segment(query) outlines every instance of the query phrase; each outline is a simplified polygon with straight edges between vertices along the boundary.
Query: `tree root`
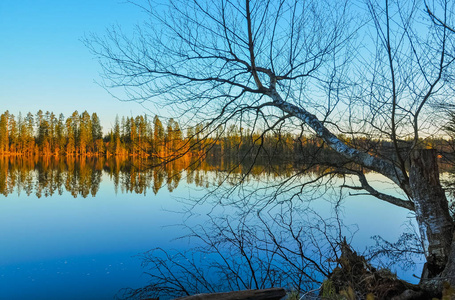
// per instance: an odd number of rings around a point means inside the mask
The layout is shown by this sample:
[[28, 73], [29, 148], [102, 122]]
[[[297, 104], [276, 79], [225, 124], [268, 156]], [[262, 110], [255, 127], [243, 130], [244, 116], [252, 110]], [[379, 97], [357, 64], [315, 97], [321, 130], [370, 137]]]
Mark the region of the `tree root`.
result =
[[370, 264], [365, 257], [358, 255], [344, 240], [341, 245], [341, 255], [338, 260], [339, 266], [334, 269], [323, 285], [320, 294], [323, 299], [340, 299], [340, 297], [351, 300], [360, 299], [388, 299], [399, 300], [422, 299], [430, 299], [435, 296], [441, 295], [431, 295], [419, 285], [415, 285], [399, 279], [390, 271], [386, 269], [377, 269]]

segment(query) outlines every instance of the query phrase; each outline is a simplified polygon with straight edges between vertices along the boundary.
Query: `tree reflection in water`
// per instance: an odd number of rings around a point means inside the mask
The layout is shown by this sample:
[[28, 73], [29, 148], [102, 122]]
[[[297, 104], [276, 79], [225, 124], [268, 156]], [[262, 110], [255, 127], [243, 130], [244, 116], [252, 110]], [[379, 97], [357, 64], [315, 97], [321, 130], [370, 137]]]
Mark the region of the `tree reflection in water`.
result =
[[[13, 193], [30, 195], [35, 194], [38, 198], [69, 193], [74, 197], [97, 196], [102, 179], [113, 181], [116, 192], [146, 194], [151, 190], [155, 195], [161, 188], [167, 188], [171, 193], [182, 182], [206, 189], [211, 188], [204, 198], [188, 199], [190, 206], [208, 205], [210, 213], [202, 218], [189, 208], [183, 226], [192, 247], [186, 250], [154, 249], [142, 255], [144, 264], [150, 271], [150, 285], [137, 289], [124, 289], [119, 297], [138, 299], [157, 296], [179, 296], [199, 293], [279, 286], [304, 292], [321, 285], [322, 280], [336, 267], [341, 243], [345, 235], [350, 236], [353, 228], [344, 226], [331, 204], [339, 202], [342, 193], [337, 189], [349, 179], [338, 175], [329, 168], [316, 165], [306, 167], [283, 163], [275, 165], [257, 163], [253, 166], [247, 162], [242, 163], [212, 159], [199, 160], [185, 157], [167, 164], [156, 164], [148, 160], [122, 159], [112, 156], [107, 159], [93, 156], [72, 158], [38, 157], [28, 159], [21, 157], [0, 157], [0, 193], [6, 196]], [[324, 212], [314, 210], [310, 200], [334, 197]]]
[[[165, 164], [158, 164], [145, 159], [132, 159], [112, 156], [108, 158], [94, 156], [90, 157], [58, 157], [50, 156], [44, 157], [0, 156], [0, 193], [6, 196], [13, 193], [19, 194], [24, 193], [28, 195], [34, 193], [38, 198], [51, 196], [55, 194], [61, 195], [66, 191], [75, 197], [80, 196], [84, 197], [95, 196], [99, 190], [103, 175], [108, 177], [114, 184], [116, 191], [142, 194], [146, 195], [149, 190], [156, 194], [164, 185], [171, 192], [178, 187], [180, 181], [184, 180], [199, 187], [207, 187], [214, 183], [225, 182], [227, 172], [233, 175], [244, 175], [244, 170], [248, 169], [251, 180], [256, 176], [278, 176], [289, 175], [292, 169], [291, 164], [272, 169], [260, 166], [256, 166], [250, 170], [248, 166], [227, 161], [208, 160], [201, 161], [187, 157]], [[215, 178], [209, 178], [208, 171], [213, 171]]]

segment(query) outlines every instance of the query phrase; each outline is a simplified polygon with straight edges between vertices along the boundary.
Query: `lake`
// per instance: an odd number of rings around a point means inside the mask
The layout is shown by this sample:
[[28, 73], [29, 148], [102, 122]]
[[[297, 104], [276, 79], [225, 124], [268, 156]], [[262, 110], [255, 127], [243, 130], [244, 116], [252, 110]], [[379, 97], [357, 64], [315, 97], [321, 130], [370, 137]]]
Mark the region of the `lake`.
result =
[[[117, 160], [108, 161], [94, 158], [75, 160], [40, 159], [26, 160], [2, 158], [0, 162], [0, 286], [0, 300], [27, 299], [113, 299], [122, 288], [139, 288], [147, 285], [150, 277], [143, 273], [151, 271], [141, 266], [141, 254], [153, 248], [158, 248], [180, 251], [191, 249], [198, 245], [197, 239], [177, 239], [193, 229], [208, 228], [207, 222], [217, 215], [238, 216], [239, 209], [250, 211], [262, 205], [269, 213], [283, 208], [276, 204], [265, 204], [264, 200], [277, 183], [288, 175], [264, 173], [257, 170], [245, 178], [245, 184], [230, 194], [225, 193], [233, 187], [233, 181], [223, 180], [226, 173], [204, 165], [194, 168], [192, 173], [185, 172], [185, 164], [175, 164], [171, 167], [150, 169], [143, 168], [141, 163]], [[345, 226], [353, 233], [352, 244], [359, 253], [375, 243], [370, 236], [380, 235], [387, 240], [395, 241], [406, 228], [404, 224], [413, 217], [409, 212], [366, 196], [349, 196], [346, 192], [338, 204], [338, 212]], [[314, 212], [323, 220], [333, 219], [335, 205], [339, 195], [332, 190], [324, 190], [313, 188], [307, 192], [309, 203], [292, 205], [305, 205], [305, 211]], [[420, 274], [422, 260], [417, 258], [417, 268], [408, 270], [394, 269], [400, 277], [415, 282], [419, 281], [412, 274]], [[387, 182], [375, 173], [368, 177], [383, 188], [390, 188]], [[305, 203], [301, 199], [295, 198], [286, 203]], [[290, 197], [284, 191], [276, 200]], [[197, 203], [209, 190], [214, 193]], [[250, 195], [251, 190], [259, 192]]]

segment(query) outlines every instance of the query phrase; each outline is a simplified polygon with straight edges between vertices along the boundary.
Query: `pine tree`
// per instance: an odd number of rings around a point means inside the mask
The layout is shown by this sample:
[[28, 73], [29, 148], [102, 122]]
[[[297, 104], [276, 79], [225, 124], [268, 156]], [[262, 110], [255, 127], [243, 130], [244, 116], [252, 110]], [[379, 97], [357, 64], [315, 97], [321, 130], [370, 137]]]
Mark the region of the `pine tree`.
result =
[[9, 151], [9, 112], [7, 111], [0, 116], [0, 155], [4, 155], [8, 153]]
[[49, 111], [48, 113], [47, 111], [45, 116], [41, 110], [39, 110], [37, 114], [37, 144], [41, 153], [45, 155], [50, 155], [49, 132], [49, 127], [50, 127], [48, 119], [49, 119]]
[[23, 135], [24, 139], [26, 143], [26, 151], [28, 155], [31, 155], [35, 153], [35, 144], [34, 123], [34, 117], [33, 115], [30, 111], [25, 118], [25, 123]]
[[153, 125], [154, 123], [154, 139], [153, 137], [154, 143], [154, 147], [153, 152], [160, 158], [163, 154], [165, 140], [164, 142], [165, 134], [164, 129], [162, 124], [157, 115], [156, 117], [155, 115]]
[[114, 148], [113, 146], [114, 154], [116, 155], [120, 155], [121, 151], [121, 147], [120, 132], [120, 127], [118, 115], [117, 114], [115, 121], [113, 137]]
[[65, 122], [64, 114], [60, 113], [59, 118], [55, 127], [55, 133], [56, 139], [55, 152], [56, 154], [60, 154], [64, 151], [66, 144]]
[[100, 120], [96, 113], [92, 113], [91, 119], [92, 131], [92, 140], [94, 144], [94, 150], [98, 155], [102, 153], [104, 153], [104, 144], [102, 134], [102, 127], [100, 123]]
[[13, 114], [10, 115], [9, 126], [9, 152], [16, 155], [19, 147], [19, 130], [18, 125]]
[[78, 130], [79, 132], [78, 125], [78, 112], [76, 111], [74, 112], [73, 112], [72, 116], [67, 119], [65, 123], [66, 123], [67, 142], [66, 145], [66, 153], [71, 156], [75, 154], [76, 154], [77, 150], [76, 148], [78, 136]]
[[92, 143], [92, 129], [91, 118], [87, 111], [85, 111], [81, 114], [80, 119], [80, 124], [79, 137], [78, 142], [79, 152], [81, 155], [85, 155], [87, 153], [87, 149], [89, 153], [90, 152]]

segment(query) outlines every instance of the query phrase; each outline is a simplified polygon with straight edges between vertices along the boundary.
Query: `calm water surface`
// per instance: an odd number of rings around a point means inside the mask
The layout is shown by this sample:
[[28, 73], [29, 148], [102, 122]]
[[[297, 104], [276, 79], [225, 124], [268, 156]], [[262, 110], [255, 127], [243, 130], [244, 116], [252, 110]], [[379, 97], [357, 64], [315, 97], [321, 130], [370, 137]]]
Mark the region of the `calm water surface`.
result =
[[[204, 195], [203, 182], [196, 177], [189, 178], [181, 177], [173, 182], [168, 172], [143, 174], [129, 170], [124, 172], [114, 172], [104, 164], [99, 167], [90, 166], [89, 171], [83, 171], [81, 166], [64, 164], [59, 166], [25, 168], [21, 170], [3, 167], [10, 171], [1, 173], [3, 185], [0, 198], [0, 300], [27, 299], [113, 299], [120, 289], [127, 287], [138, 288], [147, 284], [148, 279], [137, 255], [155, 247], [167, 249], [185, 249], [192, 246], [188, 241], [176, 238], [184, 234], [180, 226], [173, 226], [182, 222], [182, 199]], [[343, 202], [343, 217], [345, 224], [357, 224], [359, 229], [354, 237], [353, 245], [361, 251], [374, 242], [369, 237], [380, 233], [385, 239], [395, 240], [404, 229], [403, 224], [409, 216], [407, 211], [381, 202], [363, 197], [349, 197]], [[412, 273], [418, 274], [420, 270], [404, 272], [397, 270], [402, 278], [412, 279]], [[322, 200], [316, 206], [327, 212], [332, 206]], [[207, 204], [199, 208], [200, 212], [209, 211], [211, 207]], [[216, 177], [212, 171], [204, 171], [206, 177]], [[167, 180], [171, 188], [164, 187]]]

